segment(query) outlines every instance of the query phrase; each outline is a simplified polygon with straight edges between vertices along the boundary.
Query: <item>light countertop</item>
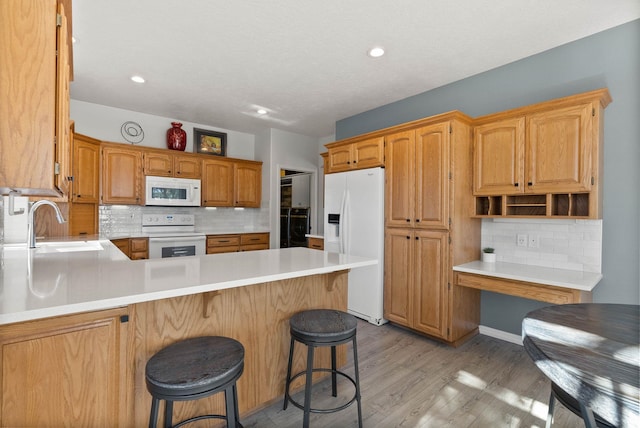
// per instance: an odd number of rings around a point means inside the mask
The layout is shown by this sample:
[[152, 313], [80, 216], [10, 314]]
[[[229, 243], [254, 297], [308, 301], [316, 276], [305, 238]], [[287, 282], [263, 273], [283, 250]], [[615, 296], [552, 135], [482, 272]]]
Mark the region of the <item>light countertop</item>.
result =
[[293, 248], [205, 255], [186, 257], [131, 261], [107, 239], [89, 242], [102, 248], [96, 251], [45, 253], [16, 245], [0, 245], [0, 325], [23, 321], [116, 307], [143, 302], [305, 276], [327, 273], [377, 264], [376, 260], [303, 248]]
[[528, 282], [573, 289], [585, 291], [592, 291], [602, 278], [601, 273], [595, 273], [572, 270], [552, 268], [529, 265], [502, 262], [488, 263], [480, 261], [475, 261], [452, 267], [454, 271], [462, 272]]
[[322, 235], [306, 234], [305, 233], [305, 237], [309, 238], [324, 239], [324, 236]]

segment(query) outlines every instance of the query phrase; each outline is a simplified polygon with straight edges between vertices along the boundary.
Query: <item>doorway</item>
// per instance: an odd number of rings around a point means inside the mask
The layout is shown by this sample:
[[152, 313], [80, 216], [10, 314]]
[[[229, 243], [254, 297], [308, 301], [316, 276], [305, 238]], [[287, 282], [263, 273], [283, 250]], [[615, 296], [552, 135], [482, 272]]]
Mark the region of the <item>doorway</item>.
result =
[[281, 168], [279, 173], [280, 181], [279, 185], [280, 195], [278, 202], [280, 214], [280, 248], [297, 247], [303, 247], [307, 245], [307, 240], [306, 235], [311, 233], [312, 228], [313, 174], [312, 172], [298, 170], [285, 168]]

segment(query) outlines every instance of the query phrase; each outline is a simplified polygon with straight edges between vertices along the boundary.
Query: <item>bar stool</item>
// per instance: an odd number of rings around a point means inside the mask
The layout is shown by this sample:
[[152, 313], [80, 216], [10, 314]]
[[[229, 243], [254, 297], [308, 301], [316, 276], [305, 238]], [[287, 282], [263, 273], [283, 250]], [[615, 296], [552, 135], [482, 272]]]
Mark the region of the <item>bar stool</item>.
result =
[[[358, 414], [358, 426], [362, 427], [361, 395], [360, 390], [356, 339], [356, 330], [357, 322], [355, 317], [342, 311], [321, 309], [298, 312], [290, 318], [290, 330], [291, 338], [283, 409], [286, 410], [289, 402], [304, 411], [303, 427], [309, 427], [310, 413], [330, 413], [339, 411], [346, 408], [356, 401]], [[332, 380], [332, 396], [337, 398], [337, 375], [344, 377], [355, 386], [355, 394], [347, 403], [333, 408], [325, 409], [311, 408], [312, 376], [314, 372], [330, 372]], [[351, 340], [353, 347], [354, 378], [336, 369], [336, 346], [347, 343]], [[307, 363], [306, 370], [291, 376], [294, 347], [296, 341], [307, 346]], [[331, 347], [331, 368], [313, 368], [315, 347]], [[306, 376], [305, 383], [304, 406], [291, 397], [289, 390], [291, 382], [302, 375]]]
[[173, 401], [188, 401], [202, 398], [225, 391], [226, 415], [206, 415], [193, 417], [176, 424], [173, 428], [204, 419], [226, 419], [228, 428], [242, 427], [239, 421], [236, 381], [240, 378], [244, 368], [244, 346], [234, 339], [217, 336], [207, 336], [183, 340], [170, 345], [160, 350], [149, 359], [145, 369], [147, 389], [153, 397], [149, 422], [149, 428], [157, 427], [158, 408], [161, 400], [165, 400], [165, 428], [172, 427]]

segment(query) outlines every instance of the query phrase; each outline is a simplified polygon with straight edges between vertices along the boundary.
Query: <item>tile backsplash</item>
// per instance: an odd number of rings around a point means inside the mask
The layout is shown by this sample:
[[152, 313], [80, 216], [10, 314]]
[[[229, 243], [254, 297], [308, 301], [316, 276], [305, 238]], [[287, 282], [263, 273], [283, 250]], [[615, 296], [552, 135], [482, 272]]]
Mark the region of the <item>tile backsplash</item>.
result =
[[174, 208], [162, 207], [103, 205], [99, 207], [99, 223], [100, 237], [111, 238], [122, 236], [132, 236], [141, 233], [142, 215], [147, 214], [193, 214], [195, 218], [196, 230], [208, 233], [217, 233], [251, 231], [257, 230], [264, 231], [269, 230], [269, 210], [268, 206], [257, 209], [253, 208], [242, 209], [228, 208], [194, 208], [178, 207]]
[[[602, 220], [518, 219], [482, 219], [482, 247], [493, 247], [497, 255], [497, 261], [600, 273], [602, 260]], [[518, 235], [526, 239], [526, 246], [518, 246]], [[536, 247], [535, 241], [530, 248], [530, 237], [538, 241]]]

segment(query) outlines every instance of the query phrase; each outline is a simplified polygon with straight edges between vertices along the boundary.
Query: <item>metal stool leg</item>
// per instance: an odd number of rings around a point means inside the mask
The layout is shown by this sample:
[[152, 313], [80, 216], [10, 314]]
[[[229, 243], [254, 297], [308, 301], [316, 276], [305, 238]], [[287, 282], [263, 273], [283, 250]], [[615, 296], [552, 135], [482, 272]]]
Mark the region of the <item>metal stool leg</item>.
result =
[[555, 403], [555, 396], [552, 389], [550, 394], [547, 418], [545, 428], [551, 428], [553, 420], [553, 416]]
[[287, 372], [285, 388], [285, 393], [284, 397], [283, 410], [286, 410], [288, 406], [290, 386], [291, 377], [292, 363], [294, 351], [294, 345], [295, 341], [292, 336], [290, 343], [290, 350], [289, 355]]
[[362, 419], [361, 398], [359, 376], [358, 360], [357, 349], [356, 337], [354, 334], [353, 341], [353, 357], [355, 377], [356, 396], [358, 415], [358, 424], [359, 428], [362, 428]]
[[160, 400], [154, 397], [152, 399], [152, 403], [149, 421], [149, 428], [156, 428], [157, 426], [158, 411], [159, 403]]
[[174, 402], [166, 400], [168, 401], [165, 401], [165, 414], [164, 427], [167, 428], [171, 428], [172, 426], [172, 417], [173, 403]]
[[312, 387], [313, 366], [314, 358], [314, 346], [308, 345], [307, 365], [306, 372], [305, 392], [304, 407], [303, 428], [309, 428], [310, 418], [311, 401]]
[[333, 397], [337, 397], [337, 376], [336, 372], [337, 368], [336, 359], [336, 348], [335, 346], [331, 346], [331, 358], [332, 380], [332, 395]]
[[235, 404], [236, 398], [234, 392], [234, 386], [232, 385], [225, 389], [224, 393], [225, 397], [226, 412], [227, 422], [227, 428], [237, 428], [237, 424], [236, 403]]

